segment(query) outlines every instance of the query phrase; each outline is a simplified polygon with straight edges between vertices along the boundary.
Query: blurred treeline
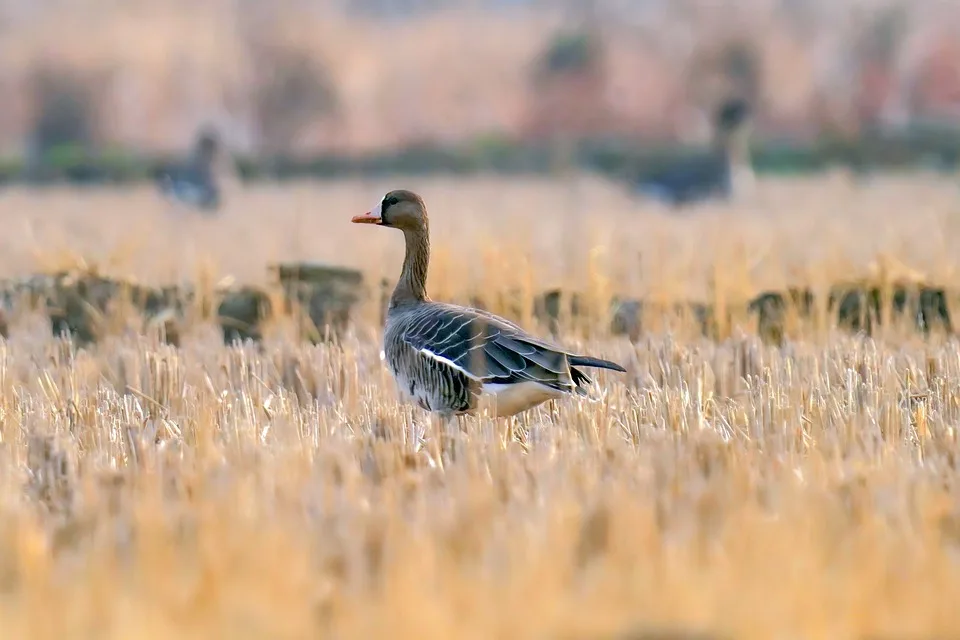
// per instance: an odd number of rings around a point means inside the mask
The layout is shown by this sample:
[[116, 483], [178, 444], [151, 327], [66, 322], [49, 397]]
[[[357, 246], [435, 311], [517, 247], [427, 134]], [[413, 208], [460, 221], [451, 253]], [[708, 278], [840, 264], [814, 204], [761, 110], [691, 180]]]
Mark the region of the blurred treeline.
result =
[[833, 164], [913, 166], [922, 163], [953, 167], [960, 145], [960, 4], [926, 0], [634, 0], [456, 0], [275, 0], [62, 0], [37, 4], [31, 0], [0, 0], [0, 86], [6, 98], [0, 111], [0, 178], [120, 180], [143, 178], [172, 156], [186, 152], [197, 129], [214, 124], [244, 177], [383, 171], [543, 171], [552, 167], [558, 142], [565, 144], [579, 162], [616, 172], [626, 163], [654, 162], [707, 142], [710, 110], [724, 95], [739, 94], [753, 103], [755, 162], [759, 170], [806, 170]]

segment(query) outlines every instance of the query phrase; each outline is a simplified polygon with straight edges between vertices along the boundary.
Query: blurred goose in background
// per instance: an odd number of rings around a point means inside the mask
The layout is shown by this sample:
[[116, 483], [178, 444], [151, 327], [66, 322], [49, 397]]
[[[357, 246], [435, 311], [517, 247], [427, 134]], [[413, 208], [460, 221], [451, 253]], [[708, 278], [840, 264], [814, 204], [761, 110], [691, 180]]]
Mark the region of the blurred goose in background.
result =
[[642, 177], [636, 181], [636, 191], [642, 195], [678, 207], [713, 198], [727, 199], [743, 188], [754, 179], [749, 152], [749, 128], [750, 108], [744, 100], [734, 98], [726, 101], [717, 109], [714, 118], [714, 136], [712, 148], [705, 155], [683, 160], [658, 172]]
[[624, 368], [613, 362], [571, 353], [527, 334], [522, 328], [498, 316], [479, 310], [430, 300], [427, 294], [426, 283], [430, 252], [428, 219], [424, 202], [420, 196], [406, 189], [388, 192], [371, 212], [351, 218], [354, 223], [373, 224], [402, 230], [407, 247], [401, 274], [389, 301], [384, 332], [384, 358], [402, 393], [425, 410], [450, 420], [455, 415], [476, 413], [482, 397], [493, 400], [489, 404], [494, 417], [508, 417], [565, 394], [588, 396], [584, 386], [592, 382], [578, 367], [595, 367], [625, 372]]
[[212, 129], [202, 129], [197, 137], [191, 157], [184, 163], [172, 166], [161, 172], [157, 180], [159, 191], [169, 200], [210, 213], [217, 211], [221, 203], [221, 190], [218, 184], [215, 168], [215, 164], [220, 150], [219, 138]]

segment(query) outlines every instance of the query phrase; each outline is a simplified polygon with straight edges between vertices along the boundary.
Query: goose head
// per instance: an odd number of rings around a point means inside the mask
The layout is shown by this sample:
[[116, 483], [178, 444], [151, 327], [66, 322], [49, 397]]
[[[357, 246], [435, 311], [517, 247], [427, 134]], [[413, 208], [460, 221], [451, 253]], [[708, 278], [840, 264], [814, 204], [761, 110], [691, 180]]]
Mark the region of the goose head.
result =
[[400, 229], [403, 233], [406, 245], [404, 261], [401, 274], [389, 304], [391, 310], [411, 304], [415, 305], [429, 300], [426, 290], [426, 283], [430, 251], [427, 215], [422, 198], [413, 192], [406, 190], [395, 190], [386, 194], [381, 201], [368, 212], [352, 218], [352, 223], [372, 224]]
[[202, 128], [198, 131], [194, 142], [193, 155], [194, 161], [202, 165], [212, 165], [217, 159], [220, 154], [221, 148], [221, 143], [220, 138], [217, 132], [214, 128], [208, 126]]
[[714, 125], [717, 130], [723, 132], [731, 132], [743, 128], [747, 124], [751, 117], [751, 110], [749, 105], [745, 100], [738, 98], [731, 98], [726, 100], [719, 106], [714, 115]]
[[352, 223], [372, 224], [400, 229], [406, 232], [425, 232], [427, 228], [427, 216], [424, 201], [419, 195], [407, 190], [394, 190], [386, 194], [381, 201], [368, 212], [352, 218]]
[[[748, 163], [751, 131], [752, 110], [747, 101], [741, 98], [730, 98], [721, 103], [714, 116], [714, 142], [733, 163], [739, 166], [744, 166]], [[748, 178], [746, 182], [752, 182], [752, 178]]]

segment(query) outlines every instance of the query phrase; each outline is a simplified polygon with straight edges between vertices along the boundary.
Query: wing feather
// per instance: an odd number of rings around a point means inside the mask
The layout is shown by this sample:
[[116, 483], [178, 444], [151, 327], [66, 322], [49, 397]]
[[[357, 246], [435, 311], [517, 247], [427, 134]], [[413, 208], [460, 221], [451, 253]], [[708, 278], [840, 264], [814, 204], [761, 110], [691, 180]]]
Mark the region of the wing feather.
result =
[[459, 370], [473, 380], [483, 383], [510, 384], [531, 380], [558, 390], [570, 390], [576, 386], [571, 376], [567, 353], [526, 334], [516, 325], [491, 314], [438, 303], [430, 303], [420, 308], [402, 333], [404, 342], [428, 357]]

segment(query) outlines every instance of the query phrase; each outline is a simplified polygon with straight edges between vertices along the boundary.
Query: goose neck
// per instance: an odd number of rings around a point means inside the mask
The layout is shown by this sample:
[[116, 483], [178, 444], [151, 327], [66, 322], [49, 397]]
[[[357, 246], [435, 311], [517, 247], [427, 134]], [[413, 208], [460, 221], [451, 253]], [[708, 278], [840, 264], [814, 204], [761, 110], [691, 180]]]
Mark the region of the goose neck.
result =
[[400, 278], [391, 298], [390, 305], [392, 307], [429, 300], [426, 291], [426, 282], [429, 263], [430, 249], [428, 234], [426, 229], [404, 230], [405, 244], [405, 257]]

